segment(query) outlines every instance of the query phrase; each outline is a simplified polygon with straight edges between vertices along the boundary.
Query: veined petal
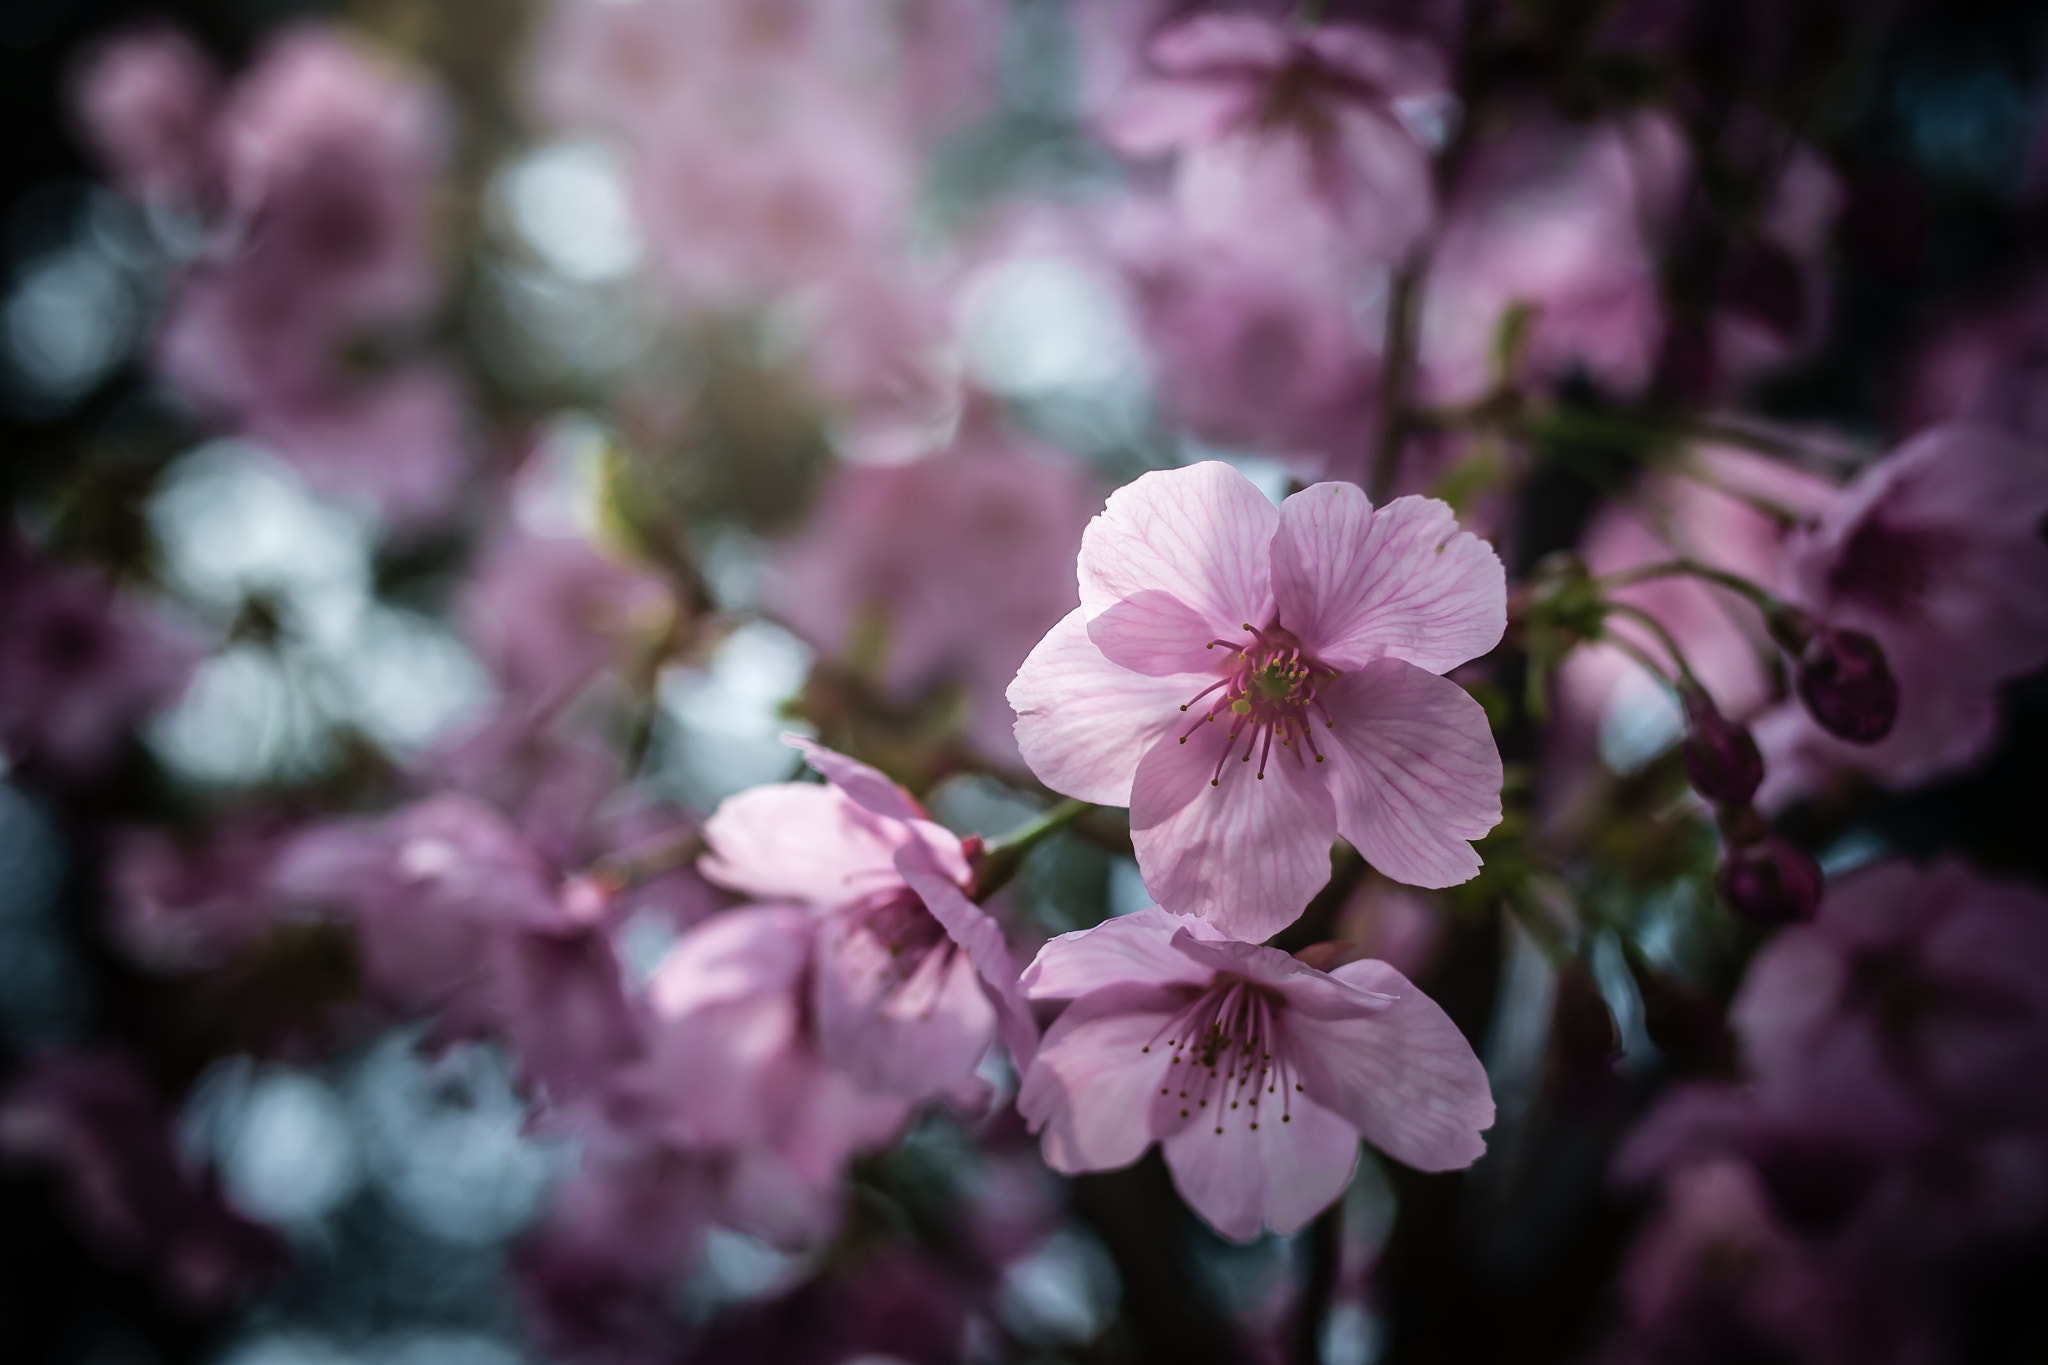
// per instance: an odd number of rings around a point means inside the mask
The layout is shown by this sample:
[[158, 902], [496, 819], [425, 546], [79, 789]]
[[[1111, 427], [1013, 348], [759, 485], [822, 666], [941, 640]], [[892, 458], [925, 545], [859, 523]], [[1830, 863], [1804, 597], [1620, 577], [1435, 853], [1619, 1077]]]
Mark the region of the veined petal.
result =
[[1170, 593], [1147, 589], [1115, 603], [1088, 621], [1088, 636], [1112, 664], [1151, 677], [1220, 672], [1230, 657], [1226, 651], [1221, 657], [1211, 643], [1215, 639], [1201, 615]]
[[1020, 1072], [1030, 1065], [1038, 1044], [1037, 1024], [1019, 987], [1018, 972], [999, 926], [988, 914], [966, 896], [922, 843], [911, 843], [898, 850], [897, 863], [899, 871], [952, 940], [973, 963], [987, 989], [1007, 1049]]
[[1205, 985], [1214, 975], [1213, 969], [1189, 957], [1175, 943], [1175, 935], [1183, 930], [1197, 939], [1220, 939], [1224, 935], [1203, 919], [1172, 914], [1155, 906], [1097, 924], [1091, 928], [1062, 934], [1046, 943], [1023, 974], [1022, 989], [1031, 999], [1074, 999], [1106, 987], [1135, 984], [1162, 985]]
[[1325, 744], [1338, 829], [1384, 876], [1413, 885], [1437, 889], [1470, 880], [1482, 863], [1468, 841], [1481, 837], [1500, 820], [1501, 761], [1483, 709], [1458, 685], [1398, 659], [1386, 658], [1341, 676], [1321, 695], [1336, 724], [1317, 736]]
[[1189, 1205], [1223, 1236], [1238, 1241], [1252, 1241], [1265, 1226], [1286, 1235], [1297, 1231], [1344, 1193], [1358, 1158], [1359, 1132], [1353, 1124], [1301, 1094], [1291, 1095], [1284, 1121], [1278, 1095], [1269, 1096], [1255, 1119], [1244, 1109], [1211, 1116], [1207, 1112], [1165, 1139], [1161, 1147], [1175, 1184]]
[[[1255, 777], [1256, 751], [1248, 763], [1238, 757], [1248, 738], [1230, 742], [1227, 711], [1215, 721], [1200, 725], [1184, 744], [1173, 734], [1162, 738], [1145, 757], [1131, 792], [1131, 821], [1134, 850], [1147, 887], [1161, 905], [1180, 914], [1200, 915], [1230, 936], [1254, 941], [1266, 938], [1294, 920], [1330, 876], [1330, 850], [1337, 828], [1335, 807], [1318, 764], [1299, 762], [1291, 751], [1276, 751], [1265, 764], [1265, 780]], [[1223, 770], [1215, 786], [1210, 784], [1221, 758]]]
[[1210, 636], [1238, 634], [1245, 622], [1264, 625], [1273, 610], [1269, 548], [1279, 523], [1279, 510], [1240, 473], [1222, 462], [1210, 461], [1175, 470], [1150, 472], [1118, 490], [1085, 532], [1078, 563], [1081, 606], [1090, 618], [1122, 600], [1147, 591], [1166, 592], [1186, 604], [1209, 626]]
[[893, 860], [893, 847], [902, 835], [891, 836], [874, 815], [849, 800], [838, 788], [807, 783], [786, 783], [753, 788], [725, 799], [702, 827], [710, 851], [699, 860], [698, 870], [709, 880], [734, 891], [765, 899], [792, 899], [815, 905], [838, 903], [901, 881]]
[[1283, 503], [1272, 549], [1273, 585], [1282, 621], [1324, 661], [1347, 670], [1381, 657], [1394, 657], [1439, 674], [1494, 648], [1505, 630], [1505, 585], [1503, 564], [1487, 543], [1460, 529], [1449, 506], [1432, 498], [1402, 497], [1375, 511], [1360, 488], [1346, 483], [1321, 483], [1291, 496]]
[[1477, 1160], [1486, 1148], [1479, 1132], [1491, 1126], [1495, 1112], [1485, 1072], [1467, 1040], [1438, 1005], [1385, 962], [1361, 961], [1342, 966], [1330, 976], [1357, 989], [1395, 998], [1391, 1006], [1345, 1018], [1318, 1018], [1291, 1010], [1286, 1019], [1293, 1059], [1309, 1097], [1340, 1114], [1381, 1150], [1417, 1170], [1434, 1171], [1461, 1168]]
[[1155, 1139], [1181, 1126], [1178, 1100], [1162, 1094], [1174, 1049], [1159, 1044], [1174, 1013], [1188, 999], [1186, 990], [1130, 985], [1096, 991], [1074, 1003], [1051, 1026], [1020, 1087], [1016, 1106], [1033, 1133], [1039, 1133], [1046, 1162], [1066, 1175], [1121, 1167], [1137, 1160]]
[[1151, 678], [1112, 664], [1090, 638], [1085, 609], [1077, 609], [1061, 620], [1033, 650], [1008, 689], [1008, 700], [1017, 713], [1016, 736], [1024, 760], [1034, 774], [1049, 787], [1068, 796], [1105, 805], [1126, 806], [1130, 802], [1133, 779], [1146, 752], [1187, 716], [1179, 708], [1212, 680], [1197, 673]]

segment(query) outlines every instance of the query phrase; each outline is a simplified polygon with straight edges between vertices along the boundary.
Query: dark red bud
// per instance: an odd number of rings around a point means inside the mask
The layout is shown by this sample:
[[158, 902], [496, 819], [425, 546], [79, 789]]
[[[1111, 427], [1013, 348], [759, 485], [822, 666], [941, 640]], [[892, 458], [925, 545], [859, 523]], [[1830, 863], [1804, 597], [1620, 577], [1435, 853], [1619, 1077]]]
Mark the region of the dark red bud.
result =
[[1796, 688], [1809, 713], [1829, 733], [1853, 743], [1870, 744], [1881, 740], [1892, 729], [1898, 709], [1898, 690], [1880, 645], [1869, 635], [1855, 631], [1822, 629], [1816, 632], [1799, 655]]
[[1764, 763], [1756, 742], [1747, 727], [1726, 718], [1702, 689], [1687, 685], [1680, 693], [1687, 721], [1686, 735], [1680, 745], [1680, 755], [1692, 785], [1703, 796], [1719, 805], [1738, 806], [1749, 804], [1764, 777]]
[[1723, 897], [1733, 910], [1761, 926], [1775, 926], [1812, 918], [1825, 888], [1825, 879], [1817, 863], [1807, 854], [1775, 835], [1766, 835], [1755, 842], [1728, 847], [1716, 880]]

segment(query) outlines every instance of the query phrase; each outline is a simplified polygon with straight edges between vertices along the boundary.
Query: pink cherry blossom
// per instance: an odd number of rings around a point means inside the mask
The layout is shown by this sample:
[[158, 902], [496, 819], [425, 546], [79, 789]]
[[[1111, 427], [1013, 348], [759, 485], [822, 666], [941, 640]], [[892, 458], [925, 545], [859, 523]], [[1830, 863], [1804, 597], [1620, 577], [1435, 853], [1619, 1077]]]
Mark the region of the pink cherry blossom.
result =
[[1437, 888], [1469, 880], [1481, 864], [1470, 844], [1499, 821], [1500, 760], [1481, 706], [1441, 673], [1493, 648], [1506, 628], [1503, 568], [1489, 546], [1459, 529], [1444, 503], [1408, 496], [1375, 510], [1355, 485], [1320, 483], [1274, 506], [1233, 468], [1212, 462], [1144, 476], [1117, 492], [1088, 529], [1079, 560], [1081, 603], [1036, 647], [1010, 689], [1020, 747], [1034, 772], [1053, 789], [1092, 802], [1130, 806], [1134, 849], [1148, 889], [1164, 905], [1255, 940], [1290, 923], [1329, 875], [1329, 845], [1341, 833], [1388, 877]]
[[1768, 802], [1820, 786], [1831, 769], [1850, 768], [1892, 787], [1910, 786], [1968, 766], [1989, 748], [1998, 732], [1998, 685], [2048, 662], [2048, 549], [2038, 529], [2048, 510], [2048, 453], [1991, 428], [1953, 424], [1928, 430], [1858, 477], [1821, 519], [1790, 542], [1787, 596], [1830, 628], [1862, 630], [1879, 642], [1898, 687], [1898, 716], [1889, 734], [1873, 745], [1851, 745], [1827, 735], [1791, 703], [1764, 717], [1756, 728], [1771, 772], [1763, 797]]
[[156, 24], [123, 31], [91, 52], [77, 73], [72, 99], [87, 137], [122, 192], [142, 201], [191, 208], [204, 191], [211, 172], [209, 139], [217, 92], [217, 75], [205, 54], [179, 32]]
[[781, 548], [765, 595], [769, 609], [822, 651], [872, 675], [883, 694], [902, 703], [916, 702], [949, 683], [965, 686], [968, 704], [966, 734], [980, 752], [1014, 766], [1017, 752], [1004, 690], [1033, 646], [1078, 600], [1068, 571], [1089, 516], [1102, 505], [1094, 483], [1072, 458], [988, 434], [972, 434], [945, 455], [897, 467], [843, 467], [828, 481], [813, 521]]
[[1351, 1177], [1361, 1134], [1388, 1155], [1424, 1171], [1462, 1168], [1480, 1157], [1495, 1112], [1484, 1072], [1467, 1041], [1441, 1009], [1384, 962], [1356, 961], [1326, 975], [1275, 949], [1232, 941], [1204, 921], [1152, 908], [1050, 941], [1024, 975], [1025, 990], [1033, 999], [1073, 1001], [1050, 1029], [1017, 1099], [1053, 1168], [1068, 1174], [1126, 1166], [1157, 1141], [1182, 1195], [1219, 1233], [1241, 1241], [1257, 1236], [1262, 1227], [1293, 1233], [1339, 1196]]
[[709, 852], [699, 866], [706, 879], [762, 900], [794, 902], [809, 907], [819, 920], [812, 999], [823, 1057], [865, 1086], [917, 1100], [965, 1085], [999, 1029], [1018, 1066], [1027, 1065], [1036, 1043], [1036, 1026], [1016, 987], [1017, 973], [998, 925], [968, 897], [973, 875], [959, 839], [932, 822], [908, 795], [877, 771], [807, 741], [791, 739], [830, 785], [789, 784], [756, 788], [726, 800], [704, 826]]
[[1428, 229], [1434, 215], [1428, 151], [1403, 122], [1402, 113], [1420, 114], [1442, 95], [1441, 62], [1432, 48], [1366, 26], [1333, 23], [1294, 29], [1259, 15], [1203, 13], [1169, 24], [1152, 34], [1144, 51], [1145, 75], [1107, 113], [1104, 132], [1119, 149], [1138, 157], [1177, 152], [1176, 192], [1183, 210], [1200, 233], [1264, 246], [1278, 262], [1302, 251], [1334, 261], [1384, 261], [1399, 256]]

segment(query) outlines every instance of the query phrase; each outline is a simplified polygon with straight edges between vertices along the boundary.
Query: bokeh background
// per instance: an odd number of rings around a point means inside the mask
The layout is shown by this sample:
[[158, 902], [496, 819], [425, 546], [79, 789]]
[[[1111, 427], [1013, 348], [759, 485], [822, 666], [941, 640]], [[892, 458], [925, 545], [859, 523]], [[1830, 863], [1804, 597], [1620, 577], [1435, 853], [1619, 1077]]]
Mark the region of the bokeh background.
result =
[[[290, 915], [269, 874], [279, 848], [308, 828], [454, 790], [501, 810], [558, 874], [664, 853], [726, 795], [797, 773], [781, 732], [810, 732], [890, 771], [959, 832], [1004, 833], [1051, 802], [1015, 758], [1000, 693], [1026, 649], [1069, 604], [1079, 528], [1111, 489], [1146, 470], [1226, 457], [1273, 494], [1325, 474], [1355, 478], [1378, 425], [1371, 366], [1235, 262], [1190, 264], [1139, 204], [1161, 181], [1100, 135], [1119, 10], [1105, 0], [839, 5], [843, 70], [662, 69], [668, 48], [600, 52], [609, 9], [655, 12], [666, 0], [366, 0], [358, 5], [9, 0], [0, 16], [0, 575], [0, 706], [13, 706], [0, 801], [0, 1357], [91, 1365], [503, 1365], [564, 1359], [1381, 1362], [1814, 1359], [1796, 1347], [1692, 1333], [1644, 1347], [1611, 1344], [1652, 1196], [1610, 1176], [1616, 1147], [1676, 1081], [1728, 1063], [1681, 1055], [1661, 981], [1716, 1014], [1758, 939], [1713, 904], [1714, 825], [1684, 800], [1675, 709], [1651, 686], [1598, 701], [1575, 741], [1524, 703], [1526, 657], [1478, 679], [1511, 766], [1510, 825], [1494, 867], [1545, 844], [1571, 874], [1518, 894], [1567, 900], [1586, 928], [1563, 958], [1499, 881], [1423, 898], [1345, 871], [1287, 947], [1349, 937], [1411, 970], [1474, 1040], [1502, 1106], [1486, 1161], [1461, 1176], [1420, 1176], [1366, 1156], [1338, 1217], [1296, 1237], [1227, 1244], [1179, 1206], [1155, 1157], [1128, 1172], [1057, 1182], [1016, 1120], [935, 1110], [850, 1169], [843, 1228], [804, 1251], [719, 1227], [660, 1284], [661, 1329], [574, 1319], [596, 1296], [538, 1290], [530, 1246], [578, 1145], [539, 1123], [514, 1042], [381, 999], [345, 917]], [[1659, 340], [1546, 381], [1565, 413], [1740, 411], [1817, 464], [1862, 459], [1947, 413], [1980, 354], [2026, 351], [2048, 317], [2048, 12], [2037, 4], [1732, 0], [1716, 6], [1329, 4], [1450, 45], [1460, 96], [1491, 100], [1507, 180], [1557, 154], [1549, 130], [1674, 109], [1692, 130], [1767, 118], [1823, 166], [1829, 189], [1794, 245], [1760, 249], [1713, 212], [1670, 231], [1643, 272], [1671, 321]], [[274, 54], [294, 34], [360, 51], [380, 82], [315, 162], [348, 202], [304, 230], [344, 259], [389, 226], [351, 192], [418, 198], [417, 266], [354, 328], [359, 295], [193, 299], [233, 193], [127, 183], [89, 136], [83, 73], [137, 24], [174, 28], [228, 87], [268, 69], [279, 123], [325, 116], [317, 52], [294, 74]], [[1967, 768], [1896, 792], [1867, 786], [1787, 806], [1779, 826], [1836, 874], [1885, 855], [1960, 855], [1986, 871], [2048, 884], [2048, 676], [2007, 684], [1997, 745]], [[1498, 440], [1417, 434], [1401, 488], [1452, 496], [1524, 579], [1656, 471], [1663, 434], [1563, 422]], [[2040, 1228], [1954, 1271], [1926, 1360], [2048, 1359]], [[1002, 914], [1025, 945], [1148, 903], [1118, 820], [1090, 817], [1033, 856]], [[660, 868], [611, 911], [607, 937], [629, 977], [725, 900], [682, 868]], [[1718, 289], [1748, 309], [1760, 359], [1708, 380], [1682, 341]], [[1606, 251], [1593, 175], [1562, 178], [1548, 225]], [[1340, 316], [1375, 338], [1398, 281], [1367, 271]], [[1717, 205], [1766, 193], [1731, 153]], [[728, 6], [772, 48], [781, 8]], [[303, 375], [289, 350], [309, 330], [325, 349]], [[1445, 360], [1441, 402], [1479, 393]], [[1473, 268], [1475, 299], [1514, 294]]]

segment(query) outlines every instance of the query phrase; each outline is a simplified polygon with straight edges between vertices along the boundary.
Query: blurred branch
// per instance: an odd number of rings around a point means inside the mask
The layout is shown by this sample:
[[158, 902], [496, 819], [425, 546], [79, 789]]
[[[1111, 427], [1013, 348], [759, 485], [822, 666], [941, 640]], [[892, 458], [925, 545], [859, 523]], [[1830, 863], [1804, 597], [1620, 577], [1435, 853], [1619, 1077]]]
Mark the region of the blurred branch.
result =
[[1343, 1257], [1343, 1224], [1344, 1204], [1342, 1196], [1315, 1219], [1306, 1233], [1309, 1262], [1295, 1323], [1295, 1332], [1290, 1359], [1298, 1365], [1323, 1365], [1322, 1334], [1334, 1297]]
[[976, 869], [974, 899], [984, 901], [1014, 878], [1028, 855], [1042, 842], [1098, 807], [1092, 803], [1069, 798], [985, 849]]
[[1379, 424], [1370, 467], [1368, 495], [1375, 506], [1384, 502], [1393, 488], [1411, 425], [1406, 391], [1414, 360], [1415, 318], [1426, 268], [1426, 254], [1419, 250], [1400, 268], [1393, 281], [1388, 313]]

